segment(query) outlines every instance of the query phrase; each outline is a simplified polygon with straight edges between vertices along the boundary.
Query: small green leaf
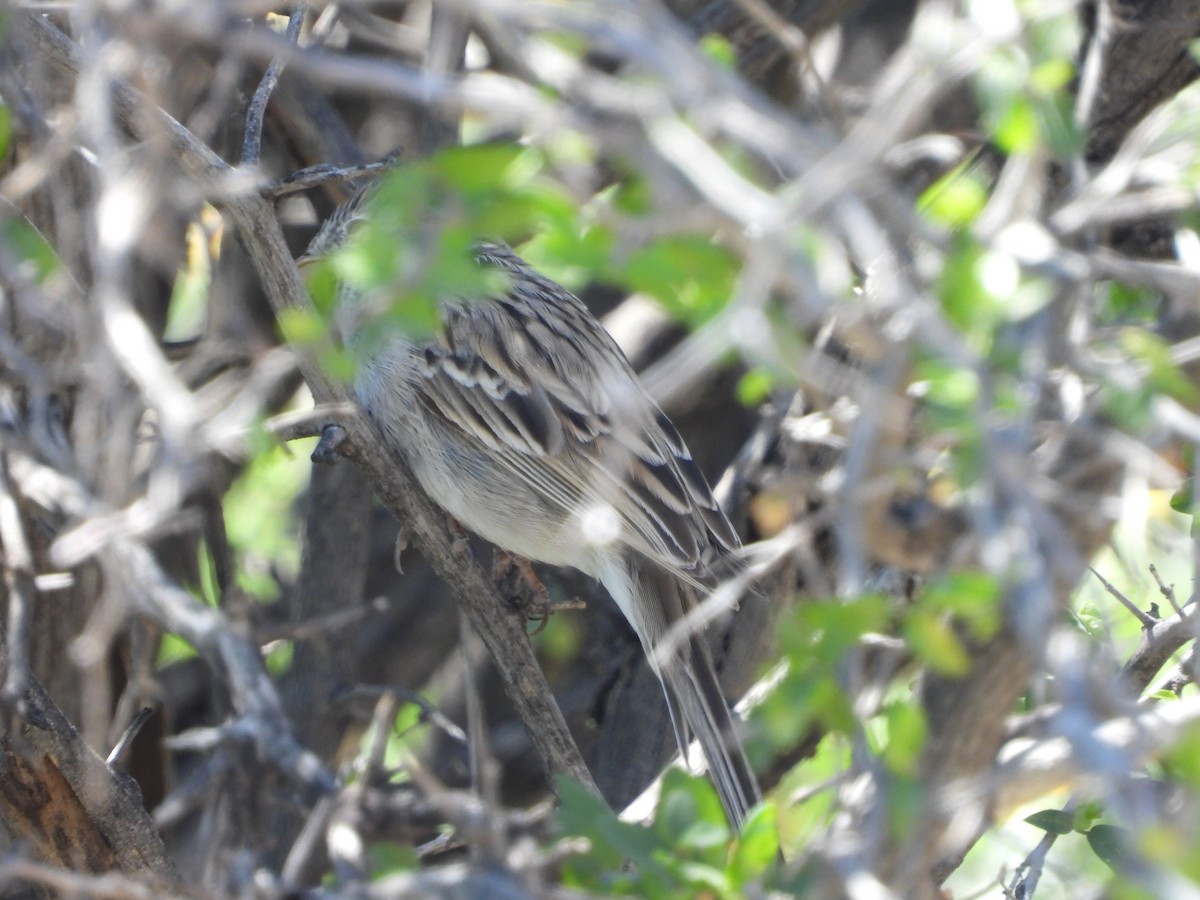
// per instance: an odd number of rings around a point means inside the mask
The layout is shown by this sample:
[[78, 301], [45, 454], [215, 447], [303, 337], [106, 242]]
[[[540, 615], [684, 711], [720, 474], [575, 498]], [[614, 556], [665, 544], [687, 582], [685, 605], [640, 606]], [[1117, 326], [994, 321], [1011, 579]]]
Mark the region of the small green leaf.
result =
[[327, 327], [324, 321], [312, 310], [295, 308], [290, 308], [281, 311], [278, 316], [277, 321], [282, 334], [288, 343], [300, 345], [314, 345], [324, 339], [327, 334]]
[[173, 633], [167, 632], [161, 636], [156, 662], [156, 668], [162, 668], [170, 664], [195, 657], [197, 653], [194, 647], [181, 637]]
[[370, 871], [373, 876], [380, 877], [405, 872], [414, 871], [420, 868], [420, 861], [414, 848], [394, 841], [382, 841], [369, 845], [368, 852]]
[[911, 609], [905, 619], [905, 635], [914, 653], [934, 670], [947, 676], [963, 676], [971, 669], [971, 662], [961, 643], [947, 622], [942, 617], [922, 609]]
[[1027, 152], [1036, 147], [1041, 135], [1037, 114], [1031, 101], [1023, 96], [1014, 96], [993, 129], [993, 135], [998, 146], [1008, 154]]
[[737, 886], [743, 887], [753, 880], [761, 877], [777, 860], [779, 852], [779, 839], [776, 806], [768, 802], [761, 804], [752, 811], [744, 824], [736, 843], [730, 867]]
[[690, 325], [701, 324], [717, 313], [731, 297], [740, 267], [737, 258], [729, 251], [712, 243], [706, 238], [694, 235], [663, 238], [633, 254], [625, 267], [624, 276], [631, 289], [649, 294], [660, 301], [668, 312]]
[[987, 188], [982, 179], [971, 167], [973, 162], [962, 164], [943, 176], [923, 192], [918, 202], [918, 209], [929, 219], [948, 228], [958, 229], [970, 225], [986, 205], [988, 197]]
[[737, 399], [744, 406], [753, 408], [759, 406], [769, 398], [774, 386], [774, 377], [764, 369], [752, 369], [740, 378], [736, 390]]
[[1074, 823], [1075, 817], [1073, 813], [1064, 810], [1052, 809], [1044, 809], [1025, 818], [1026, 822], [1046, 832], [1058, 835], [1070, 834], [1074, 829]]
[[272, 676], [277, 678], [283, 676], [290, 670], [293, 658], [294, 644], [289, 640], [273, 641], [264, 663], [267, 669]]
[[888, 731], [888, 742], [881, 756], [891, 772], [908, 777], [914, 777], [927, 736], [927, 724], [922, 710], [914, 705], [902, 703], [891, 703], [884, 710]]
[[693, 776], [672, 767], [663, 776], [662, 793], [655, 820], [655, 828], [668, 845], [703, 850], [727, 844], [731, 837], [723, 809], [716, 791], [708, 779]]
[[23, 220], [9, 219], [0, 228], [0, 239], [9, 244], [23, 261], [23, 267], [27, 267], [30, 278], [39, 283], [43, 282], [59, 269], [60, 263], [56, 253], [52, 247], [38, 231]]
[[515, 187], [528, 182], [537, 174], [541, 167], [540, 154], [517, 143], [497, 142], [476, 145], [451, 147], [438, 153], [432, 160], [433, 169], [445, 178], [452, 186], [465, 194], [482, 194]]
[[1195, 507], [1195, 478], [1189, 477], [1183, 483], [1172, 495], [1169, 502], [1171, 508], [1177, 512], [1187, 515], [1193, 514]]
[[736, 49], [728, 39], [721, 35], [714, 33], [705, 34], [700, 40], [699, 45], [700, 51], [723, 68], [732, 71], [736, 69], [737, 63], [737, 56]]
[[1095, 855], [1118, 874], [1128, 869], [1132, 861], [1130, 850], [1129, 832], [1125, 829], [1111, 825], [1099, 824], [1092, 827], [1087, 833], [1087, 840]]
[[0, 105], [0, 159], [7, 155], [12, 133], [11, 109], [6, 105]]

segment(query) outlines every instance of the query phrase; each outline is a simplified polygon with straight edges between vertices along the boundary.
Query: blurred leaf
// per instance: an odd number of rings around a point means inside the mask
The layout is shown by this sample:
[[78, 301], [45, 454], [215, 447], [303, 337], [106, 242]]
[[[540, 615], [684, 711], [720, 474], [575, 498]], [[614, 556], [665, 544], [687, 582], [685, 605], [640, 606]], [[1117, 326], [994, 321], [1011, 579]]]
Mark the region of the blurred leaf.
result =
[[238, 582], [242, 588], [259, 599], [273, 599], [278, 593], [277, 575], [286, 577], [299, 570], [298, 525], [292, 508], [299, 493], [307, 486], [311, 465], [307, 457], [315, 443], [315, 438], [290, 444], [287, 450], [277, 445], [253, 458], [227, 492], [224, 505], [228, 538], [239, 563]]
[[720, 34], [710, 33], [700, 38], [699, 48], [703, 54], [707, 56], [723, 68], [729, 71], [735, 71], [737, 66], [737, 56], [736, 49], [730, 41]]
[[1027, 97], [1017, 95], [1012, 97], [1007, 107], [1000, 115], [993, 128], [993, 137], [999, 147], [1006, 153], [1011, 154], [1029, 152], [1037, 145], [1041, 137], [1037, 114], [1033, 104]]
[[1098, 322], [1105, 325], [1126, 324], [1135, 324], [1151, 326], [1156, 322], [1163, 304], [1163, 296], [1159, 292], [1147, 287], [1106, 281], [1098, 283], [1094, 291], [1094, 307]]
[[756, 408], [768, 399], [774, 387], [774, 380], [772, 375], [763, 369], [757, 368], [747, 372], [739, 379], [736, 390], [737, 400], [743, 405], [750, 408]]
[[937, 180], [923, 192], [918, 202], [918, 209], [930, 220], [948, 228], [959, 229], [970, 225], [984, 208], [988, 198], [987, 188], [975, 167], [976, 163], [973, 158], [961, 164]]
[[884, 717], [887, 723], [888, 741], [881, 756], [891, 772], [907, 777], [914, 777], [917, 773], [917, 769], [927, 736], [927, 725], [923, 711], [917, 706], [911, 703], [893, 703], [884, 708]]
[[1071, 833], [1074, 829], [1074, 814], [1065, 810], [1053, 809], [1044, 809], [1026, 817], [1024, 821], [1046, 832], [1059, 835]]
[[632, 216], [646, 215], [653, 207], [653, 195], [645, 176], [639, 173], [625, 173], [620, 183], [616, 185], [611, 194], [613, 207], [619, 212]]
[[[585, 853], [571, 856], [564, 864], [564, 883], [590, 887], [603, 886], [613, 890], [636, 883], [642, 893], [648, 896], [663, 896], [671, 880], [670, 874], [656, 858], [656, 853], [670, 854], [671, 850], [652, 830], [621, 822], [603, 801], [572, 780], [560, 777], [556, 783], [560, 804], [556, 815], [564, 835], [587, 837], [591, 846]], [[637, 868], [630, 874], [629, 864]]]
[[660, 239], [634, 253], [624, 268], [624, 278], [631, 289], [651, 295], [661, 303], [667, 311], [688, 325], [694, 326], [704, 322], [721, 310], [731, 297], [740, 268], [739, 260], [729, 251], [700, 236], [684, 235]]
[[171, 664], [195, 657], [197, 653], [193, 646], [177, 634], [166, 632], [161, 637], [156, 662], [156, 667], [161, 668]]
[[493, 193], [512, 189], [527, 183], [535, 177], [542, 167], [539, 153], [514, 142], [497, 142], [462, 146], [454, 146], [441, 150], [431, 158], [432, 170], [444, 177], [449, 184], [468, 195]]
[[12, 124], [11, 109], [6, 105], [0, 105], [0, 158], [7, 157], [12, 131]]
[[340, 279], [335, 266], [329, 258], [309, 261], [303, 268], [302, 274], [315, 307], [324, 317], [331, 318], [338, 298]]
[[1129, 849], [1129, 832], [1125, 829], [1111, 825], [1099, 824], [1092, 827], [1086, 834], [1088, 844], [1099, 859], [1119, 874], [1128, 869], [1134, 861]]
[[909, 645], [915, 654], [935, 671], [948, 676], [962, 676], [970, 671], [971, 663], [966, 651], [948, 623], [942, 617], [918, 608], [909, 611], [905, 618], [905, 635]]
[[414, 848], [394, 841], [382, 841], [369, 845], [368, 850], [369, 870], [373, 877], [380, 878], [405, 872], [415, 871], [420, 868], [420, 861]]
[[1193, 515], [1195, 508], [1195, 477], [1188, 477], [1172, 495], [1169, 502], [1171, 509], [1186, 515]]
[[977, 374], [973, 371], [939, 358], [929, 357], [919, 360], [914, 368], [914, 375], [920, 383], [920, 394], [926, 401], [950, 409], [962, 411], [970, 411], [978, 399], [980, 386]]
[[353, 352], [341, 346], [323, 346], [318, 355], [319, 362], [326, 374], [345, 385], [353, 384], [357, 370], [357, 358]]
[[1051, 93], [1069, 87], [1075, 76], [1075, 67], [1069, 58], [1056, 58], [1045, 61], [1034, 67], [1030, 75], [1030, 84], [1035, 90], [1046, 93]]
[[1121, 329], [1120, 338], [1123, 348], [1135, 359], [1147, 366], [1149, 383], [1154, 388], [1186, 404], [1195, 405], [1200, 397], [1200, 390], [1192, 380], [1186, 376], [1172, 360], [1170, 345], [1161, 337], [1141, 328], [1129, 327]]
[[981, 572], [959, 571], [942, 576], [932, 581], [921, 591], [918, 603], [933, 612], [948, 612], [967, 624], [976, 639], [985, 640], [993, 636], [999, 627], [1001, 590], [998, 580], [993, 576]]
[[25, 221], [16, 219], [7, 219], [0, 228], [0, 239], [9, 245], [23, 262], [21, 274], [38, 283], [42, 283], [60, 268], [60, 263], [56, 252], [40, 233]]
[[761, 804], [752, 811], [738, 836], [730, 866], [735, 886], [744, 887], [754, 880], [762, 877], [777, 860], [779, 851], [779, 838], [776, 807], [771, 802]]
[[1111, 382], [1102, 383], [1100, 390], [1101, 407], [1105, 415], [1124, 431], [1133, 434], [1143, 433], [1149, 426], [1152, 418], [1152, 394], [1145, 386], [1131, 388]]
[[289, 308], [281, 311], [277, 317], [277, 321], [281, 334], [290, 345], [312, 346], [323, 340], [328, 334], [327, 324], [311, 309]]
[[726, 818], [717, 793], [709, 779], [692, 776], [673, 767], [664, 772], [661, 796], [655, 818], [655, 829], [668, 846], [704, 850], [727, 845], [731, 838]]
[[213, 245], [219, 240], [219, 235], [215, 236], [211, 244], [202, 220], [193, 220], [186, 228], [186, 262], [177, 274], [168, 307], [167, 318], [163, 335], [164, 340], [177, 341], [196, 338], [202, 333], [206, 321], [211, 278]]
[[283, 676], [291, 669], [294, 653], [294, 643], [289, 640], [273, 641], [265, 659], [265, 666], [272, 677], [278, 678]]

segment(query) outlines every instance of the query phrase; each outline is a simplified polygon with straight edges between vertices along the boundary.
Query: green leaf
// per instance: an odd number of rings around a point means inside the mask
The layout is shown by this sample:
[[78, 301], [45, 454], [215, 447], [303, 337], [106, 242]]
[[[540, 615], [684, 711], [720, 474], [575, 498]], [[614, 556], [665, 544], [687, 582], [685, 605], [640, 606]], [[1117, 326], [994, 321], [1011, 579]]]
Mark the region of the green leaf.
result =
[[692, 776], [676, 768], [671, 768], [663, 775], [662, 792], [655, 820], [655, 830], [661, 835], [668, 846], [705, 850], [715, 847], [724, 847], [731, 838], [724, 812], [717, 794], [709, 779]]
[[766, 801], [753, 809], [744, 824], [735, 846], [730, 868], [736, 886], [743, 887], [753, 880], [760, 878], [776, 862], [779, 852], [779, 839], [776, 806]]
[[1074, 814], [1065, 810], [1053, 809], [1044, 809], [1026, 817], [1024, 821], [1046, 832], [1058, 835], [1070, 834], [1074, 829]]
[[736, 70], [737, 62], [736, 48], [728, 39], [721, 35], [714, 33], [705, 34], [700, 40], [698, 49], [720, 66], [730, 71]]
[[1189, 477], [1183, 483], [1172, 495], [1169, 502], [1170, 507], [1177, 512], [1187, 515], [1192, 515], [1195, 509], [1195, 481], [1194, 477]]
[[1041, 137], [1037, 114], [1033, 104], [1028, 98], [1021, 96], [1014, 96], [996, 123], [993, 129], [993, 136], [998, 146], [1005, 152], [1011, 154], [1031, 151], [1037, 144]]
[[737, 257], [729, 251], [712, 243], [706, 238], [694, 234], [660, 239], [633, 254], [624, 268], [624, 278], [631, 289], [651, 295], [661, 303], [668, 312], [687, 324], [694, 326], [705, 322], [722, 309], [732, 295], [740, 267]]
[[1121, 330], [1120, 338], [1123, 348], [1134, 358], [1147, 367], [1150, 386], [1186, 404], [1194, 404], [1200, 401], [1200, 388], [1178, 368], [1172, 359], [1170, 346], [1164, 339], [1142, 328], [1127, 327]]
[[6, 105], [0, 105], [0, 158], [7, 156], [11, 138], [12, 130], [12, 124], [11, 109]]
[[999, 582], [995, 577], [982, 572], [960, 571], [943, 576], [929, 583], [921, 593], [919, 600], [921, 606], [935, 612], [949, 612], [968, 625], [974, 637], [981, 640], [986, 640], [995, 634], [1000, 624], [1000, 608], [1001, 592]]
[[265, 665], [272, 677], [280, 678], [290, 670], [294, 654], [294, 643], [289, 640], [281, 640], [273, 642], [266, 656]]
[[918, 210], [932, 221], [952, 229], [964, 228], [972, 223], [986, 205], [988, 197], [987, 187], [983, 181], [981, 175], [974, 170], [974, 161], [970, 160], [959, 165], [936, 181], [923, 192], [918, 202]]
[[769, 398], [774, 387], [774, 377], [764, 369], [756, 368], [744, 374], [739, 380], [736, 390], [737, 399], [742, 405], [752, 408], [757, 407], [763, 403]]
[[884, 710], [888, 733], [888, 742], [882, 754], [883, 761], [893, 773], [908, 777], [917, 775], [917, 768], [927, 737], [927, 724], [922, 710], [915, 705], [903, 703], [891, 703]]
[[186, 263], [177, 274], [168, 307], [167, 318], [163, 334], [164, 340], [175, 341], [196, 338], [203, 332], [206, 321], [211, 277], [211, 259], [207, 234], [200, 220], [189, 222], [186, 235]]
[[156, 663], [156, 668], [162, 668], [170, 664], [195, 657], [197, 653], [193, 646], [177, 634], [168, 632], [163, 634], [160, 640]]
[[637, 874], [642, 883], [661, 886], [670, 883], [670, 874], [655, 857], [656, 853], [670, 853], [670, 848], [651, 830], [621, 822], [601, 799], [570, 779], [561, 776], [557, 781], [557, 793], [561, 801], [557, 815], [563, 834], [588, 837], [591, 847], [585, 854], [571, 857], [564, 866], [582, 883], [596, 885], [602, 879], [617, 877], [630, 862], [638, 868]]
[[963, 411], [970, 411], [978, 399], [980, 388], [979, 378], [973, 370], [956, 365], [942, 359], [930, 357], [918, 361], [914, 369], [914, 375], [921, 384], [921, 394], [927, 401], [952, 410]]
[[414, 871], [420, 868], [420, 861], [414, 848], [394, 841], [382, 841], [369, 845], [368, 850], [369, 870], [373, 877], [377, 878], [404, 872]]
[[498, 142], [446, 148], [433, 157], [431, 163], [434, 171], [444, 177], [450, 185], [467, 195], [482, 194], [512, 189], [528, 182], [537, 175], [542, 165], [540, 153], [516, 143]]
[[1087, 833], [1087, 840], [1095, 855], [1118, 874], [1128, 869], [1134, 860], [1130, 851], [1130, 836], [1127, 830], [1116, 826], [1099, 824], [1092, 827]]
[[941, 617], [926, 610], [918, 608], [910, 610], [905, 619], [905, 635], [909, 645], [917, 656], [934, 670], [947, 676], [961, 676], [970, 671], [971, 663], [966, 651], [948, 623]]
[[288, 343], [296, 345], [315, 345], [324, 339], [328, 332], [326, 323], [312, 310], [296, 308], [291, 308], [280, 311], [277, 321], [281, 334]]
[[40, 233], [25, 221], [16, 219], [8, 219], [0, 229], [0, 239], [7, 243], [24, 262], [23, 268], [27, 268], [29, 277], [37, 283], [42, 283], [60, 268], [60, 263], [55, 251]]

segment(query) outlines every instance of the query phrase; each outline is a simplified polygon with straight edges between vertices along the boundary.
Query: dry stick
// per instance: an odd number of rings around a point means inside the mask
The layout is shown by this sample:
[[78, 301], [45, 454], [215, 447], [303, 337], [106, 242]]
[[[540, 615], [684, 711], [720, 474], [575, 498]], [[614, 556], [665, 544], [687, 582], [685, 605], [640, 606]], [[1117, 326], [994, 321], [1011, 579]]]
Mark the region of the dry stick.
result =
[[34, 597], [33, 556], [23, 525], [9, 474], [7, 453], [0, 453], [0, 539], [4, 552], [4, 581], [8, 598], [8, 615], [6, 641], [6, 669], [1, 699], [11, 707], [23, 710], [29, 683], [29, 633]]
[[1111, 583], [1107, 580], [1093, 567], [1089, 566], [1089, 569], [1101, 583], [1107, 592], [1115, 598], [1147, 629], [1151, 629], [1159, 622], [1157, 618], [1142, 610]]
[[[253, 166], [259, 161], [263, 127], [267, 105], [282, 72], [285, 62], [281, 54], [272, 59], [248, 106], [241, 162], [241, 166]], [[291, 13], [286, 31], [286, 37], [290, 44], [295, 45], [298, 41], [299, 33], [305, 17], [308, 4], [300, 4]]]
[[[408, 522], [425, 557], [457, 597], [496, 663], [508, 693], [528, 731], [545, 771], [552, 777], [567, 775], [596, 792], [595, 785], [536, 660], [522, 621], [514, 616], [494, 585], [478, 566], [463, 566], [454, 553], [443, 515], [419, 488], [406, 461], [389, 450], [376, 426], [357, 416], [344, 422], [353, 440], [352, 456], [363, 469], [379, 497], [400, 521]], [[222, 205], [237, 227], [244, 246], [277, 316], [291, 310], [312, 311], [311, 302], [283, 237], [272, 205], [260, 195], [228, 198]], [[183, 171], [205, 187], [217, 187], [226, 181], [232, 169], [179, 123], [126, 84], [116, 84], [114, 105], [123, 123], [139, 138], [164, 143]], [[78, 51], [74, 43], [51, 24], [32, 13], [22, 13], [30, 41], [48, 64], [73, 79], [79, 75]], [[317, 403], [348, 402], [345, 393], [310, 359], [301, 359], [301, 370]]]

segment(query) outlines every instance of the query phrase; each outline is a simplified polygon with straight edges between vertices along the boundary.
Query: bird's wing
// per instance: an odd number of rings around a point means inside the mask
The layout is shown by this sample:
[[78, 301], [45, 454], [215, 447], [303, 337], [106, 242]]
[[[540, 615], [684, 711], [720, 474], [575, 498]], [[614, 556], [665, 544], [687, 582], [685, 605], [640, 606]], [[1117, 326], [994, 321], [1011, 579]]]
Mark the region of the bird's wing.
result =
[[623, 539], [637, 550], [675, 567], [694, 569], [707, 547], [736, 548], [738, 540], [676, 430], [643, 390], [618, 347], [575, 296], [529, 268], [507, 249], [490, 245], [480, 252], [481, 261], [515, 273], [507, 296], [470, 305], [465, 301], [444, 307], [442, 341], [425, 349], [421, 388], [424, 401], [443, 418], [491, 450], [496, 460], [566, 517], [586, 504], [608, 504], [624, 526]]

